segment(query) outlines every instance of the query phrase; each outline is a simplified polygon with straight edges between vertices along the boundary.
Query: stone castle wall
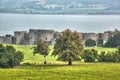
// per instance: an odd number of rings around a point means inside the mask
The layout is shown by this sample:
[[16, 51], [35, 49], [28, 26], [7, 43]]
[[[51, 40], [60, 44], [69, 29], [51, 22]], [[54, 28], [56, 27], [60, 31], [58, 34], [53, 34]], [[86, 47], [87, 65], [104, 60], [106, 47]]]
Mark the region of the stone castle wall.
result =
[[15, 44], [19, 45], [20, 43], [20, 45], [23, 44], [24, 44], [25, 38], [25, 36], [26, 32], [24, 31], [17, 31], [15, 32], [14, 33], [15, 38], [16, 36], [16, 40]]
[[4, 36], [0, 36], [0, 43], [3, 43], [3, 40]]
[[[55, 44], [55, 40], [58, 38], [60, 33], [58, 32], [53, 31], [55, 30], [50, 30], [36, 29], [30, 29], [29, 32], [21, 31], [16, 31], [14, 32], [14, 36], [8, 35], [4, 36], [0, 36], [0, 42], [6, 44], [10, 44], [25, 45], [35, 45], [37, 42], [38, 41], [41, 39], [45, 40], [49, 45], [51, 45]], [[97, 42], [98, 39], [103, 39], [104, 43], [108, 40], [108, 38], [114, 34], [115, 34], [115, 32], [107, 31], [108, 32], [100, 33], [80, 33], [81, 39], [82, 37], [83, 42], [83, 44], [86, 40], [91, 39], [95, 40]]]
[[6, 35], [4, 36], [0, 36], [0, 42], [6, 44], [15, 44], [15, 37], [11, 35]]
[[30, 29], [29, 32], [29, 44], [31, 44], [32, 45], [37, 43], [37, 40], [38, 42], [41, 38], [42, 39], [48, 42], [52, 40], [54, 37], [54, 33], [56, 33], [52, 30], [48, 30], [34, 29]]
[[94, 33], [81, 33], [81, 34], [83, 41], [85, 41], [89, 39], [93, 39], [93, 40], [97, 41], [98, 37], [99, 39], [98, 34]]

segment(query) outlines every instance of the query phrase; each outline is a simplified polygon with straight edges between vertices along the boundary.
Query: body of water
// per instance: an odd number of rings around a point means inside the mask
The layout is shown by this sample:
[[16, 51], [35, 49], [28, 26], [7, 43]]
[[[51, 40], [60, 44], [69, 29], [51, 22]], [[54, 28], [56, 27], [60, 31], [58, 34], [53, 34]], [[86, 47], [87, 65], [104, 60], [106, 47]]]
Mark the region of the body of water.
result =
[[103, 32], [107, 30], [111, 30], [118, 29], [120, 30], [120, 15], [44, 15], [28, 14], [5, 14], [1, 13], [0, 16], [0, 35], [11, 34], [13, 34], [15, 30], [16, 31], [28, 31], [30, 29], [52, 29], [56, 31], [62, 31], [68, 28], [72, 30], [77, 30], [79, 32]]

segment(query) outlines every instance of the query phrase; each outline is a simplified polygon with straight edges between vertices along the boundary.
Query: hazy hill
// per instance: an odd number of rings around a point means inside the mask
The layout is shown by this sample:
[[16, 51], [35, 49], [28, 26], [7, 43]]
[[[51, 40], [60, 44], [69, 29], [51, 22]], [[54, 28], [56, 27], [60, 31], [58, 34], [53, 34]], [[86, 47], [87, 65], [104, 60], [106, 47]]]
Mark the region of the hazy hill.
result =
[[113, 0], [115, 1], [111, 0], [1, 0], [0, 5], [0, 12], [3, 13], [1, 12], [12, 13], [38, 13], [43, 14], [41, 13], [48, 14], [120, 14], [120, 0]]

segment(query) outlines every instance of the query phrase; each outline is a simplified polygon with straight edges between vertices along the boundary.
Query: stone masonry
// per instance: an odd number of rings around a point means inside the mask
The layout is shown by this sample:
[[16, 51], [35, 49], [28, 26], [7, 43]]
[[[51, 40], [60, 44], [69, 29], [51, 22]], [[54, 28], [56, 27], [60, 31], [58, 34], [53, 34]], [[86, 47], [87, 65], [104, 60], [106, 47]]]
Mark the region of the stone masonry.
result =
[[[37, 42], [38, 41], [41, 39], [45, 40], [49, 45], [53, 45], [55, 44], [55, 40], [58, 38], [60, 33], [58, 32], [53, 31], [55, 30], [50, 30], [36, 29], [30, 29], [29, 32], [21, 31], [16, 31], [14, 32], [14, 36], [10, 35], [2, 36], [0, 36], [0, 43], [9, 44], [25, 45], [35, 45]], [[95, 40], [97, 44], [97, 40], [100, 38], [103, 39], [104, 43], [107, 41], [110, 36], [114, 35], [116, 31], [107, 31], [103, 33], [79, 33], [83, 41], [83, 44], [86, 40], [91, 39]]]

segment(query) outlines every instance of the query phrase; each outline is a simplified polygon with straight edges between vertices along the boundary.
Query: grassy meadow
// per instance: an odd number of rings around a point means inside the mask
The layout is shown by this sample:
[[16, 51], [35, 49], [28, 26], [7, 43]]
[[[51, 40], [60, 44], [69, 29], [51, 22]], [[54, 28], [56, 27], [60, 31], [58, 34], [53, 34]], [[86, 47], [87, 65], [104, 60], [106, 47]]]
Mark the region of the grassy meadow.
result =
[[[4, 69], [0, 69], [0, 80], [119, 80], [120, 78], [120, 64], [118, 63], [86, 63], [78, 61], [77, 62], [73, 62], [73, 65], [71, 66], [67, 66], [67, 62], [56, 61], [56, 57], [51, 56], [51, 54], [53, 50], [53, 46], [50, 46], [51, 51], [47, 58], [48, 64], [46, 65], [43, 64], [43, 56], [37, 55], [33, 56], [33, 49], [32, 51], [33, 46], [24, 45], [13, 45], [16, 49], [22, 51], [24, 54], [24, 59], [22, 63], [21, 61], [21, 65], [14, 68], [9, 69], [5, 68]], [[102, 51], [114, 51], [117, 49], [113, 48], [96, 48], [99, 52]]]
[[[38, 54], [37, 53], [34, 57], [33, 55], [32, 51], [33, 53], [33, 47], [35, 46], [31, 45], [32, 46], [28, 45], [13, 45], [16, 49], [24, 53], [24, 59], [22, 63], [20, 64], [27, 63], [37, 63], [35, 64], [39, 63], [37, 64], [42, 64], [44, 59], [44, 57]], [[56, 61], [57, 57], [51, 56], [51, 54], [53, 50], [53, 46], [50, 46], [50, 53], [47, 57], [47, 61], [50, 63], [59, 63], [57, 62], [62, 63], [64, 62], [62, 62]], [[99, 48], [95, 48], [98, 52], [99, 53], [102, 51], [114, 51], [117, 49], [115, 48], [107, 48], [97, 47]], [[87, 49], [92, 49], [90, 48], [84, 48]]]

